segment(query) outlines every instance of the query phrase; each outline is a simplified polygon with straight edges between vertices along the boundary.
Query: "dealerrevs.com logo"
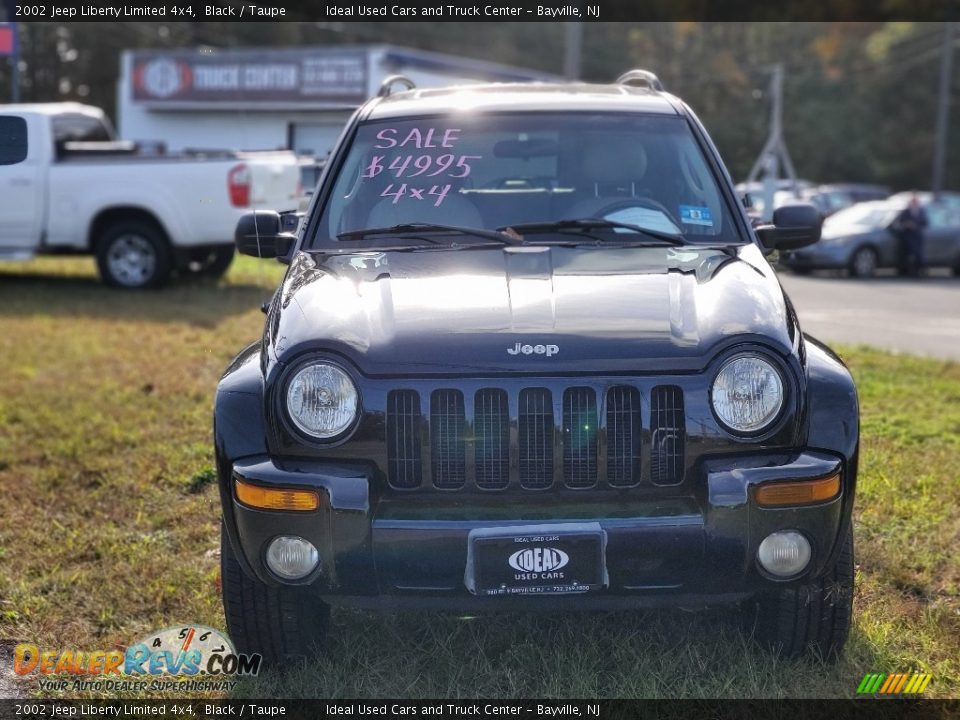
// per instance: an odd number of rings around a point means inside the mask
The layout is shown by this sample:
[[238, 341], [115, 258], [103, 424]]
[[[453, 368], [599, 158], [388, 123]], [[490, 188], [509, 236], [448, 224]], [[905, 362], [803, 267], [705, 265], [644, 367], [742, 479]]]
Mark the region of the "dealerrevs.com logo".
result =
[[121, 650], [41, 649], [37, 644], [21, 643], [14, 648], [14, 672], [20, 676], [37, 675], [41, 690], [147, 691], [178, 689], [191, 692], [198, 691], [232, 690], [238, 676], [253, 676], [259, 673], [262, 655], [237, 653], [228, 637], [215, 629], [201, 625], [186, 625], [167, 628], [151, 633]]

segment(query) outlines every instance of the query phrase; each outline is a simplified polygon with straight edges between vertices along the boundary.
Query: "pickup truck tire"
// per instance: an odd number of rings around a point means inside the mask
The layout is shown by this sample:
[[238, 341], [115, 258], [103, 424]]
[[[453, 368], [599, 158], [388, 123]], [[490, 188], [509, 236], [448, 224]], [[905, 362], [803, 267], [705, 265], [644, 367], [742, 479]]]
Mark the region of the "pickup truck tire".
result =
[[232, 262], [235, 252], [235, 246], [232, 244], [202, 246], [181, 251], [177, 259], [178, 270], [183, 275], [198, 277], [219, 278], [226, 272]]
[[223, 276], [231, 264], [235, 254], [235, 246], [232, 244], [211, 247], [206, 261], [199, 269], [198, 274], [205, 277], [219, 278]]
[[95, 253], [100, 274], [105, 283], [111, 286], [129, 289], [138, 289], [161, 286], [168, 281], [173, 268], [172, 253], [162, 230], [154, 224], [144, 220], [132, 219], [116, 221], [106, 226], [95, 242]]
[[833, 661], [839, 657], [848, 636], [851, 620], [854, 583], [854, 555], [852, 530], [848, 527], [835, 564], [818, 578], [804, 585], [761, 596], [745, 608], [744, 619], [753, 631], [756, 639], [784, 657], [795, 658], [809, 651], [821, 659]]
[[221, 574], [223, 603], [228, 633], [239, 653], [260, 653], [268, 664], [275, 665], [289, 659], [301, 659], [318, 656], [322, 651], [329, 621], [330, 608], [317, 597], [301, 589], [286, 587], [272, 587], [248, 576], [239, 565], [228, 537], [222, 527], [221, 536]]

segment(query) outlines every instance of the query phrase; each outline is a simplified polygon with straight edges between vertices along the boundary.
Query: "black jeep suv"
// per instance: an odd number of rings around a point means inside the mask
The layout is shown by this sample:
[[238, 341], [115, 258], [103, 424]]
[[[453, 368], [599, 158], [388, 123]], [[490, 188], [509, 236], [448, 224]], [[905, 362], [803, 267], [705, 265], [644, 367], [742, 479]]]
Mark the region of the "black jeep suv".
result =
[[391, 78], [347, 125], [296, 236], [283, 232], [279, 215], [262, 211], [243, 217], [236, 232], [240, 252], [287, 261], [290, 268], [268, 307], [263, 338], [238, 354], [219, 383], [215, 407], [215, 442], [223, 510], [222, 583], [228, 630], [240, 650], [275, 657], [304, 654], [320, 645], [331, 605], [469, 610], [618, 608], [739, 604], [757, 636], [787, 654], [835, 655], [843, 648], [850, 621], [853, 578], [851, 515], [857, 471], [859, 406], [850, 374], [831, 350], [802, 334], [795, 313], [764, 256], [769, 250], [798, 248], [819, 238], [819, 215], [810, 205], [779, 208], [771, 224], [752, 229], [714, 145], [693, 112], [646, 71], [632, 71], [612, 85], [498, 85], [419, 90], [404, 78]]

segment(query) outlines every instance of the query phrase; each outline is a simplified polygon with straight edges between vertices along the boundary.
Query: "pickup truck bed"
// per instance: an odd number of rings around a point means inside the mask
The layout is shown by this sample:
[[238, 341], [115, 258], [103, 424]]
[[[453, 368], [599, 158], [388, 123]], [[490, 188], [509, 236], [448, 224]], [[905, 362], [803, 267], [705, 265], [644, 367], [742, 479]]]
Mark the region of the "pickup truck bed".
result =
[[169, 155], [143, 151], [134, 144], [112, 139], [112, 130], [99, 110], [75, 104], [0, 106], [0, 217], [0, 258], [28, 258], [41, 253], [83, 253], [96, 255], [103, 279], [110, 284], [131, 288], [161, 285], [175, 271], [197, 270], [216, 275], [225, 271], [233, 255], [232, 236], [238, 218], [251, 208], [286, 210], [296, 208], [300, 192], [298, 163], [293, 153], [285, 151], [239, 152], [224, 150], [201, 150]]

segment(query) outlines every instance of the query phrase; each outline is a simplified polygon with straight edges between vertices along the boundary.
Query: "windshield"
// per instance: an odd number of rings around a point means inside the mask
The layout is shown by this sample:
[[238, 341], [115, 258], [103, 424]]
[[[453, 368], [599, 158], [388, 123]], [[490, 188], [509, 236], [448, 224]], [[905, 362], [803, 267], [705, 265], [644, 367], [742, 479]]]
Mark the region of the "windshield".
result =
[[616, 113], [528, 113], [395, 119], [361, 124], [326, 203], [312, 247], [327, 248], [346, 242], [362, 248], [364, 237], [356, 231], [423, 224], [489, 229], [515, 228], [525, 242], [546, 242], [559, 221], [598, 218], [613, 221], [603, 228], [564, 225], [556, 233], [602, 235], [618, 240], [640, 229], [683, 238], [692, 243], [741, 243], [731, 214], [703, 154], [685, 121], [679, 117]]

